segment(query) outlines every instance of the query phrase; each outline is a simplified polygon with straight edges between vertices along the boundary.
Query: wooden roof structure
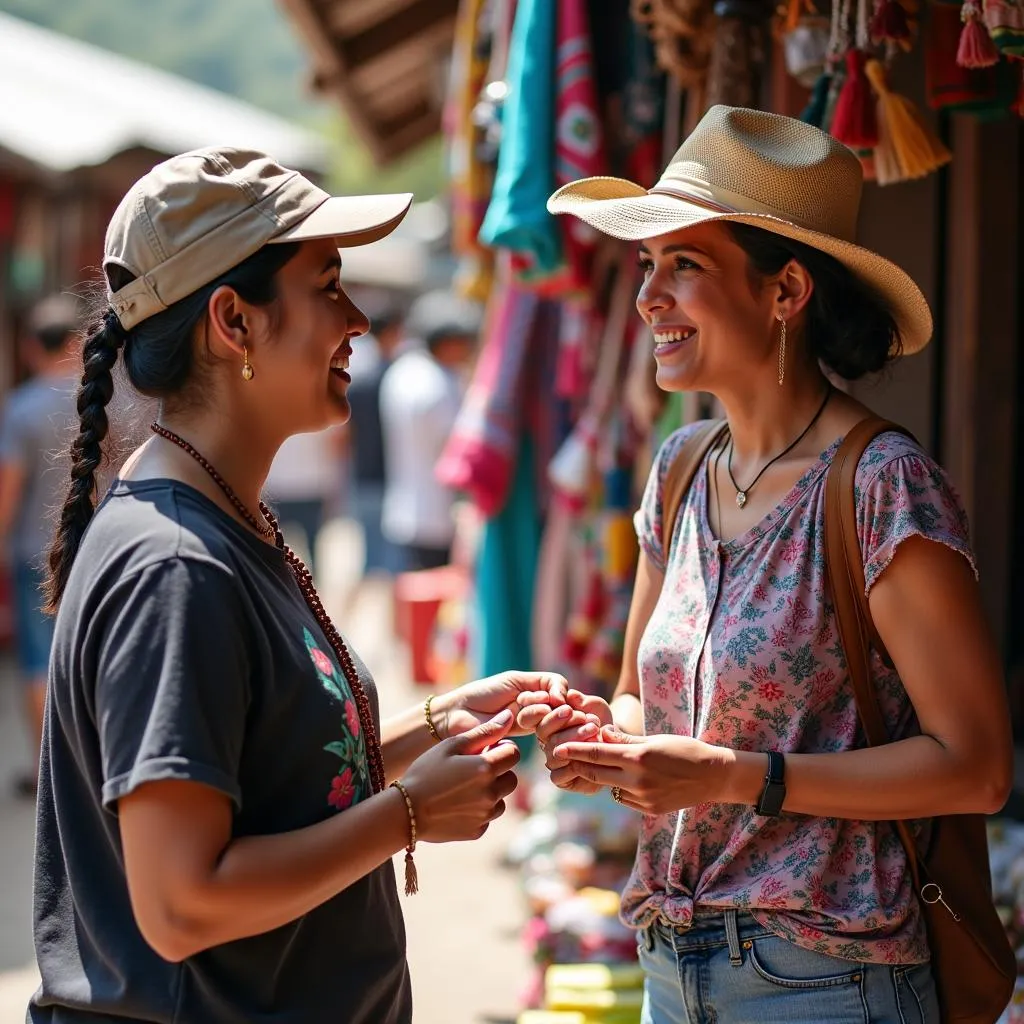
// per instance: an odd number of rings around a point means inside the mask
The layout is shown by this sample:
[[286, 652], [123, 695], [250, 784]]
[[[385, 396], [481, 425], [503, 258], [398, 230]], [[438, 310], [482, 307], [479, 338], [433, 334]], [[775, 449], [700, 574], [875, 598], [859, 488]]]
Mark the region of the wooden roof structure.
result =
[[439, 132], [459, 0], [278, 0], [305, 42], [312, 56], [314, 89], [337, 100], [378, 163], [383, 164], [400, 156]]

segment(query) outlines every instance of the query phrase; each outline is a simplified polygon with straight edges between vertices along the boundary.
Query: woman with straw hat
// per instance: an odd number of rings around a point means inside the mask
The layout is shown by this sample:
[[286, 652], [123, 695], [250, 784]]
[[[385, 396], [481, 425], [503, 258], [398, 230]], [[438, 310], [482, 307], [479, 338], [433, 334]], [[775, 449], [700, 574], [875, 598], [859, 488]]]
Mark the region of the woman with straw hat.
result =
[[[286, 546], [260, 493], [275, 454], [287, 437], [347, 420], [348, 358], [369, 323], [342, 288], [339, 248], [367, 244], [393, 231], [410, 207], [411, 195], [334, 197], [261, 153], [219, 148], [184, 154], [158, 165], [131, 188], [109, 223], [104, 256], [106, 299], [84, 349], [70, 487], [50, 556], [49, 603], [57, 612], [41, 758], [35, 877], [34, 938], [42, 982], [28, 1012], [30, 1021], [409, 1024], [412, 1016], [404, 931], [390, 858], [406, 849], [406, 891], [416, 891], [413, 854], [417, 841], [444, 842], [480, 836], [515, 786], [516, 747], [500, 741], [514, 726], [510, 707], [523, 689], [565, 692], [560, 677], [510, 673], [471, 684], [381, 723], [372, 679], [324, 611], [307, 570]], [[132, 455], [97, 510], [94, 495], [118, 361], [133, 387], [160, 404], [153, 437]]]
[[658, 453], [636, 523], [642, 549], [619, 687], [610, 708], [591, 698], [568, 698], [606, 723], [567, 729], [548, 696], [523, 696], [520, 723], [537, 729], [557, 785], [585, 793], [607, 785], [616, 799], [644, 814], [638, 857], [623, 899], [623, 918], [637, 930], [646, 980], [644, 1024], [690, 1021], [936, 1021], [939, 1013], [925, 929], [900, 842], [888, 821], [1000, 809], [1011, 779], [1011, 739], [999, 659], [984, 625], [964, 510], [939, 466], [903, 434], [884, 433], [871, 443], [856, 470], [857, 526], [871, 612], [893, 665], [873, 657], [873, 674], [892, 744], [870, 750], [857, 748], [857, 710], [825, 585], [823, 485], [840, 441], [869, 411], [832, 382], [857, 379], [927, 345], [933, 327], [925, 298], [904, 271], [854, 243], [862, 173], [854, 154], [814, 127], [770, 113], [716, 106], [708, 112], [652, 189], [608, 177], [578, 181], [556, 191], [548, 207], [638, 245], [644, 281], [636, 304], [652, 335], [658, 382], [663, 389], [711, 392], [725, 409], [727, 426], [704, 458], [667, 536], [662, 521], [667, 469], [700, 424], [676, 431]]

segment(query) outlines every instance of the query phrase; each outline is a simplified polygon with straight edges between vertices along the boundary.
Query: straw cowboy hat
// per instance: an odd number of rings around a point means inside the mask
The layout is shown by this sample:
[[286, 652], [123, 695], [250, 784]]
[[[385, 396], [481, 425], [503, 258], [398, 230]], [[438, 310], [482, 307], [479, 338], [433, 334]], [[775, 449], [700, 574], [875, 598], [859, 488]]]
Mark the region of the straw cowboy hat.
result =
[[833, 256], [889, 304], [895, 318], [905, 354], [917, 352], [930, 341], [933, 321], [925, 297], [909, 275], [890, 261], [854, 243], [862, 181], [862, 166], [851, 150], [817, 128], [788, 117], [758, 110], [712, 106], [675, 154], [658, 183], [649, 190], [627, 180], [609, 177], [592, 177], [567, 184], [556, 191], [547, 203], [550, 213], [574, 215], [604, 233], [633, 242], [709, 222], [724, 221], [751, 225], [796, 240]]

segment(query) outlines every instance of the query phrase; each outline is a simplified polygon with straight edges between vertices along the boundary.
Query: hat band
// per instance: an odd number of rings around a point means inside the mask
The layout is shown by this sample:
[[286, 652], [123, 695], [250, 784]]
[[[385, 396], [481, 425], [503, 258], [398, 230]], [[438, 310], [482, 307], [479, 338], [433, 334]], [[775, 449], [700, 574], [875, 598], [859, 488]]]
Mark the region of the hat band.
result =
[[649, 190], [649, 194], [667, 195], [710, 210], [714, 212], [727, 213], [734, 213], [739, 212], [736, 208], [719, 203], [705, 197], [659, 181], [659, 184]]
[[848, 241], [853, 239], [856, 214], [856, 202], [852, 203], [853, 220], [849, 219], [849, 210], [816, 210], [812, 217], [800, 216], [792, 211], [783, 211], [722, 187], [709, 185], [706, 181], [688, 176], [675, 175], [661, 180], [647, 193], [667, 196], [721, 214], [739, 214], [771, 217], [806, 229], [830, 235]]

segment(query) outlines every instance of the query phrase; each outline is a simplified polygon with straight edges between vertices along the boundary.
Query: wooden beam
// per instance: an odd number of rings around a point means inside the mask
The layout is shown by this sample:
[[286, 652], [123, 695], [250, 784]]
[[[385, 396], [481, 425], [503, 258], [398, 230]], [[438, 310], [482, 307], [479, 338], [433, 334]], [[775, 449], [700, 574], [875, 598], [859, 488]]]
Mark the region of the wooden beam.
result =
[[1011, 587], [1009, 552], [1014, 532], [1012, 486], [1015, 477], [1017, 404], [1018, 338], [1022, 306], [1017, 287], [1020, 273], [1020, 183], [1024, 169], [1024, 131], [1013, 120], [984, 124], [967, 117], [956, 117], [953, 125], [954, 159], [949, 190], [951, 207], [947, 273], [947, 342], [945, 462], [961, 492], [970, 517], [986, 612], [1002, 649], [1006, 648]]
[[362, 32], [395, 13], [403, 11], [418, 0], [322, 0], [321, 6], [324, 10], [323, 19], [332, 35], [345, 39]]
[[358, 34], [347, 37], [342, 44], [346, 62], [350, 68], [354, 70], [384, 55], [401, 49], [405, 43], [423, 36], [445, 19], [453, 19], [457, 13], [457, 3], [446, 0], [442, 3], [437, 0], [419, 0], [412, 5], [382, 18]]
[[365, 111], [352, 86], [348, 69], [338, 48], [331, 41], [321, 17], [322, 12], [313, 0], [277, 0], [305, 39], [314, 55], [321, 82], [329, 83], [330, 92], [338, 101], [347, 119], [362, 142], [366, 145], [375, 161], [380, 162], [384, 161], [383, 150], [373, 124], [366, 116]]
[[435, 91], [435, 81], [420, 71], [395, 76], [386, 84], [364, 94], [366, 103], [374, 119], [380, 121], [396, 115], [414, 106], [426, 96], [433, 95]]
[[423, 109], [419, 114], [412, 114], [399, 120], [392, 121], [382, 127], [381, 135], [382, 145], [387, 159], [394, 159], [404, 155], [423, 143], [437, 135], [440, 125], [439, 113], [434, 110]]
[[419, 35], [409, 39], [382, 54], [375, 59], [351, 70], [354, 83], [360, 91], [368, 93], [387, 86], [395, 76], [406, 73], [408, 68], [415, 68], [422, 73], [425, 66], [440, 68], [442, 60], [450, 57], [454, 31], [455, 19], [447, 17], [444, 21], [438, 22]]

